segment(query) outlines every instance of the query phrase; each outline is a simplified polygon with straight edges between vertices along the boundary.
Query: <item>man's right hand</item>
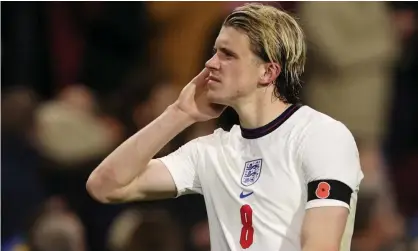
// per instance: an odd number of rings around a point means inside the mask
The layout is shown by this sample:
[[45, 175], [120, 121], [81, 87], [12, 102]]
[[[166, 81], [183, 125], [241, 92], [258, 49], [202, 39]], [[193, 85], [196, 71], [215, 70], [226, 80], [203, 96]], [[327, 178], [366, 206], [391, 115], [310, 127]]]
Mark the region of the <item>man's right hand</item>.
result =
[[218, 117], [222, 112], [225, 107], [213, 104], [208, 101], [206, 87], [209, 71], [205, 68], [201, 73], [196, 76], [187, 86], [185, 86], [176, 102], [167, 109], [157, 118], [145, 127], [125, 141], [110, 154], [91, 174], [87, 183], [87, 188], [90, 194], [99, 201], [106, 203], [112, 203], [139, 200], [153, 200], [158, 199], [171, 198], [176, 195], [176, 187], [173, 179], [168, 170], [162, 162], [158, 160], [152, 159], [168, 142], [186, 128], [195, 122], [204, 121]]
[[222, 105], [212, 103], [208, 101], [207, 94], [207, 79], [209, 76], [209, 70], [205, 68], [194, 78], [184, 87], [180, 94], [178, 99], [173, 105], [177, 108], [183, 112], [187, 114], [196, 122], [201, 122], [209, 120], [215, 118], [219, 117], [226, 107]]

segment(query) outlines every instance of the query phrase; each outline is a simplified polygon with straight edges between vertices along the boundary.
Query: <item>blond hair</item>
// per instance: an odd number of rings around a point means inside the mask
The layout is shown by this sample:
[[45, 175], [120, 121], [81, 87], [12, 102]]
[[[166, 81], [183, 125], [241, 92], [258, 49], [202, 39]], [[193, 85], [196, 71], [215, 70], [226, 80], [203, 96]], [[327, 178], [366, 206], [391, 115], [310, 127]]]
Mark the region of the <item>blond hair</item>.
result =
[[281, 72], [275, 83], [275, 95], [281, 100], [287, 103], [296, 103], [300, 100], [299, 95], [302, 86], [301, 85], [300, 77], [304, 70], [306, 54], [306, 46], [302, 29], [294, 18], [285, 12], [274, 7], [257, 3], [250, 3], [237, 8], [226, 18], [223, 25], [232, 27], [243, 30], [249, 36], [252, 51], [265, 62], [269, 62], [278, 63], [281, 68]]

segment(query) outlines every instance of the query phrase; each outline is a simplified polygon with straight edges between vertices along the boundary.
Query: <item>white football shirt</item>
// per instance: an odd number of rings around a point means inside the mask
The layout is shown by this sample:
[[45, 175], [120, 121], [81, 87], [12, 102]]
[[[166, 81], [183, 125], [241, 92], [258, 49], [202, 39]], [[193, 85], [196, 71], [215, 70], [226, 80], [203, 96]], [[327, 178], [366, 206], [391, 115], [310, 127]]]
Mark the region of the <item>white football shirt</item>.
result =
[[259, 251], [275, 250], [280, 251], [301, 251], [300, 236], [305, 210], [313, 207], [338, 206], [349, 208], [350, 212], [341, 246], [341, 251], [349, 251], [354, 224], [355, 207], [359, 185], [363, 177], [359, 161], [357, 146], [351, 133], [343, 124], [307, 106], [293, 105], [277, 118], [265, 126], [255, 129], [244, 129], [237, 125], [228, 132], [218, 129], [213, 134], [192, 140], [176, 151], [160, 159], [166, 166], [170, 172], [176, 185], [179, 196], [192, 193], [201, 193], [204, 197], [207, 210], [210, 231], [211, 249], [218, 251], [254, 250]]

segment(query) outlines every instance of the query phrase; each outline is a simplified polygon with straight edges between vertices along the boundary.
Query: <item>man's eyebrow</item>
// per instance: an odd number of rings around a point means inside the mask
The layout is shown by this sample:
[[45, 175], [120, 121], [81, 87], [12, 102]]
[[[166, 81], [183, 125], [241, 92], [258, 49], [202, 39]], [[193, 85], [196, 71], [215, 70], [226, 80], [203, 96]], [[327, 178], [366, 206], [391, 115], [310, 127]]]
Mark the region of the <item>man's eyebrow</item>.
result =
[[236, 53], [233, 51], [229, 49], [224, 47], [220, 47], [218, 48], [214, 47], [213, 50], [214, 54], [217, 50], [219, 50], [224, 53], [228, 55], [235, 56], [233, 57], [238, 57], [237, 53]]

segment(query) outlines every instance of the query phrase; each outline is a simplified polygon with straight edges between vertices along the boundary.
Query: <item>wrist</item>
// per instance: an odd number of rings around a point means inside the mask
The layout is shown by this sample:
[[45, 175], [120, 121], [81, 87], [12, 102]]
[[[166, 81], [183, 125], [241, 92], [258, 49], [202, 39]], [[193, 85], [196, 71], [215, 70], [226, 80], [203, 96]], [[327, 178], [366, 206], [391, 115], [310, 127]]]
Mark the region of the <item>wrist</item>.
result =
[[165, 112], [166, 113], [170, 115], [170, 116], [173, 120], [173, 122], [177, 122], [185, 126], [186, 127], [190, 126], [195, 123], [197, 122], [194, 118], [184, 111], [178, 107], [176, 103], [172, 104], [173, 105], [168, 106]]

